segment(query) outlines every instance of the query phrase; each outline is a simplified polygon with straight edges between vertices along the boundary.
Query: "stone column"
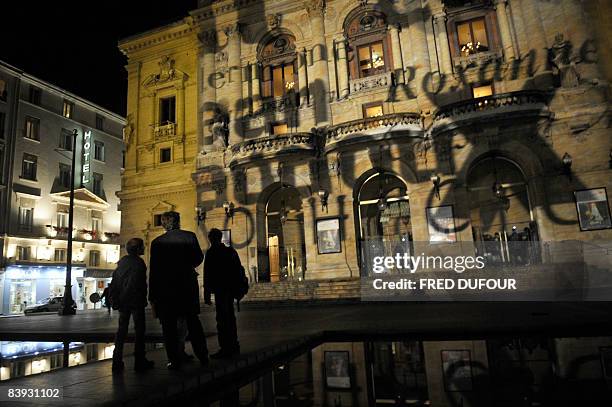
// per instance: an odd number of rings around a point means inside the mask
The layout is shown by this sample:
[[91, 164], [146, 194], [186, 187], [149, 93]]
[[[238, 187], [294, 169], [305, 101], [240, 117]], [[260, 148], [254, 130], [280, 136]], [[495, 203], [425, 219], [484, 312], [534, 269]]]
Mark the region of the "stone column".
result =
[[228, 70], [226, 74], [224, 92], [229, 102], [228, 110], [230, 122], [229, 123], [229, 144], [231, 145], [241, 141], [242, 137], [241, 132], [242, 104], [243, 97], [242, 90], [242, 71], [240, 53], [241, 55], [241, 42], [240, 27], [238, 23], [234, 23], [224, 27], [223, 31], [226, 37], [227, 44], [226, 48], [228, 56]]
[[342, 38], [336, 42], [337, 50], [337, 70], [339, 89], [339, 99], [343, 99], [349, 95], [348, 66], [347, 54], [346, 47], [346, 42], [344, 38]]
[[251, 87], [252, 107], [254, 113], [258, 111], [261, 106], [260, 83], [259, 70], [259, 66], [258, 62], [254, 62], [254, 63], [250, 65], [251, 69]]
[[519, 27], [519, 30], [528, 33], [527, 36], [530, 48], [527, 52], [534, 52], [534, 57], [533, 64], [534, 76], [543, 73], [547, 70], [547, 47], [548, 49], [546, 34], [540, 15], [539, 7], [537, 2], [522, 0], [521, 3], [521, 7], [525, 25], [524, 27]]
[[308, 83], [307, 66], [306, 55], [305, 51], [298, 51], [297, 54], [298, 76], [300, 99], [300, 105], [308, 105]]
[[253, 110], [252, 109], [252, 95], [249, 88], [252, 82], [251, 77], [251, 64], [247, 63], [242, 69], [241, 67], [242, 72], [241, 76], [242, 82], [242, 93], [243, 97], [242, 102], [242, 108], [245, 115], [251, 114]]
[[397, 25], [389, 25], [389, 29], [391, 36], [392, 55], [393, 63], [393, 69], [395, 80], [398, 84], [404, 84], [404, 69], [401, 50], [399, 33], [400, 31]]
[[309, 86], [312, 93], [315, 105], [315, 121], [317, 126], [328, 124], [330, 122], [329, 101], [329, 73], [327, 56], [328, 52], [325, 35], [324, 19], [325, 5], [324, 0], [309, 0], [304, 4], [310, 18], [312, 34], [312, 77]]
[[508, 0], [497, 0], [495, 5], [497, 18], [499, 24], [502, 47], [505, 59], [508, 61], [515, 59], [515, 52], [512, 39], [507, 11], [506, 9], [508, 4]]
[[409, 39], [412, 49], [412, 59], [413, 63], [415, 87], [417, 90], [417, 101], [422, 110], [427, 110], [427, 105], [430, 103], [423, 89], [423, 80], [426, 74], [432, 71], [430, 57], [427, 40], [425, 23], [423, 14], [420, 9], [416, 9], [408, 13], [408, 27]]
[[446, 27], [446, 14], [439, 14], [434, 16], [436, 33], [436, 38], [440, 61], [440, 72], [444, 74], [450, 74], [453, 72], [447, 32]]
[[215, 77], [215, 54], [216, 36], [214, 31], [200, 33], [199, 38], [202, 43], [202, 51], [200, 61], [200, 69], [202, 78], [199, 96], [199, 108], [201, 113], [202, 143], [199, 150], [209, 151], [213, 142], [213, 138], [210, 129], [210, 122], [213, 116], [213, 110], [212, 105], [216, 100]]

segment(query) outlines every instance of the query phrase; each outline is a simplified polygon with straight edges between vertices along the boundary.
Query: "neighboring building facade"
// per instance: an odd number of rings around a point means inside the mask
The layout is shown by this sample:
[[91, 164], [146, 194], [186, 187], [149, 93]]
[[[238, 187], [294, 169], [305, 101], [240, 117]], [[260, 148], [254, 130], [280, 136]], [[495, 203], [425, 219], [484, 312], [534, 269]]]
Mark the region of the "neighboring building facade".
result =
[[143, 236], [148, 243], [162, 231], [158, 215], [169, 209], [180, 211], [184, 228], [197, 231], [202, 245], [211, 227], [223, 228], [255, 281], [350, 279], [370, 274], [369, 256], [397, 246], [416, 252], [418, 242], [459, 241], [479, 246], [494, 241], [501, 261], [508, 261], [514, 226], [523, 240], [542, 242], [569, 240], [609, 241], [612, 236], [607, 189], [612, 188], [609, 86], [612, 77], [607, 2], [563, 0], [558, 2], [519, 0], [480, 1], [440, 0], [405, 2], [384, 1], [234, 1], [204, 1], [183, 20], [121, 41], [119, 47], [128, 58], [128, 94], [126, 164], [121, 193], [122, 236]]
[[[0, 269], [0, 312], [6, 314], [21, 313], [24, 307], [46, 298], [64, 294], [71, 164], [72, 154], [76, 154], [73, 261], [73, 296], [79, 309], [95, 307], [88, 297], [95, 292], [101, 292], [108, 282], [120, 254], [119, 243], [120, 222], [119, 201], [115, 194], [120, 188], [124, 146], [121, 132], [125, 123], [123, 118], [86, 100], [25, 73], [5, 63], [0, 63], [0, 90], [3, 96], [0, 100], [0, 164], [1, 171], [0, 202], [0, 246], [2, 262]], [[72, 134], [77, 129], [76, 145]]]

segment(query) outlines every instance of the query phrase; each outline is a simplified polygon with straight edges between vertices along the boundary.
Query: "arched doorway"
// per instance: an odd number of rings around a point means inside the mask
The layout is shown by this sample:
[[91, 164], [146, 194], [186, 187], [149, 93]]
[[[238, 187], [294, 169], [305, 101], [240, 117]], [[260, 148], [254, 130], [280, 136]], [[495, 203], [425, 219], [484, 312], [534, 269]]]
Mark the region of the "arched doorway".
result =
[[412, 231], [410, 209], [406, 183], [393, 173], [381, 170], [368, 175], [361, 184], [356, 195], [356, 207], [357, 227], [359, 235], [360, 267], [362, 275], [373, 275], [373, 258], [379, 256], [393, 256], [397, 253], [411, 253]]
[[524, 264], [535, 261], [539, 257], [536, 247], [532, 242], [537, 241], [538, 237], [537, 225], [533, 218], [527, 185], [524, 175], [518, 165], [505, 157], [493, 155], [482, 158], [474, 163], [468, 172], [467, 179], [472, 229], [473, 237], [479, 252], [486, 257], [489, 262], [498, 263], [519, 263]]
[[290, 279], [303, 280], [306, 267], [304, 227], [304, 219], [300, 194], [296, 188], [288, 185], [278, 186], [280, 187], [271, 193], [265, 207], [265, 211], [268, 267], [260, 277], [260, 281], [268, 281], [275, 282]]

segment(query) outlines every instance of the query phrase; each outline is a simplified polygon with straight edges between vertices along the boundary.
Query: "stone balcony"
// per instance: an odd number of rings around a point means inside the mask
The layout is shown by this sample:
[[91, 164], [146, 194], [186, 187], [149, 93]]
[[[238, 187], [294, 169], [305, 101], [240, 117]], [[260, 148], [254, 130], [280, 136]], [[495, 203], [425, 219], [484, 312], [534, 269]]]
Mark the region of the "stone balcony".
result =
[[349, 81], [350, 93], [353, 94], [373, 90], [379, 88], [387, 88], [392, 85], [392, 76], [391, 72], [386, 72], [384, 73], [370, 76], [362, 78], [352, 79]]
[[168, 138], [170, 138], [176, 135], [176, 123], [170, 123], [159, 124], [154, 126], [154, 137], [156, 141], [162, 140]]
[[513, 119], [524, 119], [529, 117], [548, 116], [550, 113], [547, 106], [547, 98], [544, 92], [530, 90], [499, 94], [457, 102], [442, 107], [434, 113], [431, 131], [434, 134], [454, 129], [475, 123], [483, 123], [489, 121], [493, 121]]
[[409, 112], [407, 113], [396, 113], [375, 117], [365, 118], [342, 123], [331, 127], [327, 130], [326, 135], [325, 151], [328, 152], [336, 149], [353, 145], [357, 143], [393, 139], [409, 136], [421, 136], [424, 132], [423, 123], [420, 114]]
[[318, 146], [316, 135], [311, 133], [303, 132], [301, 133], [291, 133], [269, 136], [260, 137], [243, 141], [231, 146], [231, 154], [229, 162], [230, 167], [236, 166], [248, 163], [255, 163], [259, 161], [289, 155], [293, 157], [297, 154], [312, 156], [316, 153]]

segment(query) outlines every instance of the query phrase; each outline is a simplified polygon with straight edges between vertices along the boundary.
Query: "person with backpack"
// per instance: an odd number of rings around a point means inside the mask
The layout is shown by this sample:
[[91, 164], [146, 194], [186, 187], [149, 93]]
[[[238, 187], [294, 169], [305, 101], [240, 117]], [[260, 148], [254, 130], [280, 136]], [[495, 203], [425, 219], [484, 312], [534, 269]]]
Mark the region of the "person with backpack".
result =
[[229, 358], [240, 353], [240, 348], [237, 336], [237, 329], [234, 311], [234, 299], [241, 300], [248, 290], [248, 281], [236, 250], [222, 243], [222, 232], [218, 229], [214, 228], [209, 231], [208, 238], [211, 246], [206, 253], [204, 264], [204, 295], [206, 304], [212, 305], [211, 294], [215, 295], [216, 316], [219, 345], [221, 349], [210, 357], [216, 359]]
[[135, 330], [135, 361], [134, 368], [137, 372], [153, 368], [155, 362], [145, 359], [145, 309], [147, 302], [146, 265], [140, 256], [144, 254], [144, 243], [142, 239], [132, 238], [126, 243], [126, 250], [128, 254], [120, 259], [114, 272], [107, 297], [107, 303], [110, 303], [115, 310], [119, 310], [119, 322], [115, 340], [112, 368], [113, 373], [118, 373], [123, 371], [125, 367], [123, 360], [123, 349], [128, 329], [130, 318], [133, 319]]

